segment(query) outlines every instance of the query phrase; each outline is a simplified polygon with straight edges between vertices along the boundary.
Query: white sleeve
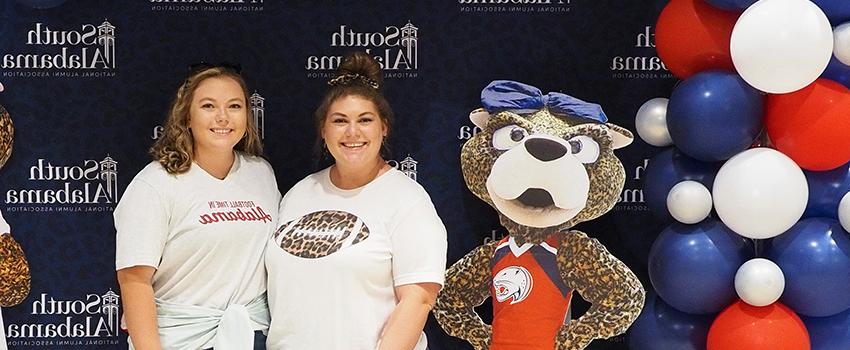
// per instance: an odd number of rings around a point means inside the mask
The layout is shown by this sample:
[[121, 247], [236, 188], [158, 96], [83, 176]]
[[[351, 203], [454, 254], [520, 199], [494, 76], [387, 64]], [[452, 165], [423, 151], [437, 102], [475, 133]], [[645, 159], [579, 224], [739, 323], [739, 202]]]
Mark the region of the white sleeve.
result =
[[134, 266], [149, 266], [157, 268], [161, 260], [162, 253], [168, 236], [168, 227], [169, 217], [167, 204], [151, 184], [136, 178], [128, 186], [114, 212], [114, 221], [116, 229], [116, 270]]
[[396, 218], [395, 227], [391, 233], [392, 247], [392, 266], [394, 285], [397, 286], [406, 284], [431, 282], [443, 285], [444, 281], [446, 265], [447, 245], [446, 229], [438, 215], [430, 199], [427, 195]]

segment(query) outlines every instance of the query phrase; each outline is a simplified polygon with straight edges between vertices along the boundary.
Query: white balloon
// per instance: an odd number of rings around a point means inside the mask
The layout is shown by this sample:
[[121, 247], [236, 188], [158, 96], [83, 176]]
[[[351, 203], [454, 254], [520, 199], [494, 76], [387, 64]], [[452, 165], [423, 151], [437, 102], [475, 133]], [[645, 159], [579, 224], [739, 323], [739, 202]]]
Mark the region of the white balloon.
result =
[[672, 144], [672, 139], [668, 130], [666, 121], [667, 107], [669, 99], [665, 98], [654, 98], [645, 102], [638, 110], [636, 116], [635, 124], [638, 135], [648, 144], [658, 147], [664, 147]]
[[833, 53], [833, 32], [827, 17], [820, 8], [809, 0], [760, 0], [746, 9], [736, 22], [731, 35], [730, 50], [732, 61], [738, 73], [747, 83], [760, 90], [770, 93], [786, 93], [798, 90], [812, 83], [823, 73]]
[[739, 268], [735, 276], [735, 288], [738, 295], [743, 301], [753, 306], [761, 307], [769, 305], [778, 300], [784, 291], [785, 283], [784, 275], [779, 266], [769, 260], [761, 258], [756, 258], [748, 261]]
[[769, 148], [753, 148], [740, 153], [729, 159], [721, 168], [716, 176], [712, 190], [715, 209], [720, 218], [730, 229], [743, 236], [756, 239], [764, 239], [776, 236], [791, 228], [801, 217], [806, 207], [808, 199], [808, 187], [804, 174], [797, 164], [780, 152]]
[[850, 22], [838, 26], [833, 29], [834, 43], [834, 54], [840, 62], [846, 65], [850, 65]]
[[712, 208], [712, 200], [710, 192], [705, 186], [698, 182], [689, 180], [680, 182], [672, 187], [667, 197], [667, 204], [668, 210], [673, 217], [678, 221], [685, 224], [694, 224], [700, 222], [708, 216]]
[[839, 220], [841, 224], [845, 231], [850, 232], [850, 192], [845, 194], [841, 200], [838, 207], [838, 214]]

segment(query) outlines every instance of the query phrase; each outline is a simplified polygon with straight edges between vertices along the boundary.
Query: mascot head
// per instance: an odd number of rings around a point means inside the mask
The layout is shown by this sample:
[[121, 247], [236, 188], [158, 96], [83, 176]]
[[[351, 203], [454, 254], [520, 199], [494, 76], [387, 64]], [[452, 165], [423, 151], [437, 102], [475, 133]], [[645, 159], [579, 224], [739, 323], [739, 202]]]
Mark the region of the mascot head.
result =
[[625, 180], [625, 173], [621, 163], [612, 152], [631, 143], [633, 136], [628, 130], [609, 123], [600, 106], [558, 93], [543, 95], [539, 89], [517, 82], [501, 80], [493, 82], [482, 91], [483, 108], [471, 112], [470, 119], [483, 130], [466, 142], [461, 153], [462, 170], [468, 187], [474, 194], [494, 207], [499, 213], [501, 222], [512, 235], [524, 236], [526, 240], [539, 241], [556, 229], [566, 229], [578, 223], [596, 218], [608, 211], [617, 203]]

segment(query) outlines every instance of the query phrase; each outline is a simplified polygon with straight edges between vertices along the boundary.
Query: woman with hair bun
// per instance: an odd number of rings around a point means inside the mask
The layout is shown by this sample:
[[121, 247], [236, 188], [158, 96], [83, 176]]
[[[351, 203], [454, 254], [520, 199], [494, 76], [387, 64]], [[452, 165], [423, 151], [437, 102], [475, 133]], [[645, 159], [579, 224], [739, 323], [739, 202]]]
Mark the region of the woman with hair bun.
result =
[[393, 121], [393, 112], [381, 93], [382, 73], [376, 61], [365, 53], [358, 52], [345, 57], [315, 113], [318, 154], [331, 156], [334, 164], [301, 180], [281, 200], [280, 225], [267, 246], [266, 263], [269, 274], [269, 302], [272, 319], [266, 344], [270, 350], [320, 349], [325, 350], [425, 350], [428, 343], [422, 330], [444, 280], [446, 257], [446, 231], [428, 195], [420, 185], [386, 163], [382, 155]]
[[266, 244], [275, 227], [280, 196], [272, 169], [262, 157], [261, 141], [249, 112], [248, 88], [236, 67], [204, 64], [195, 68], [175, 94], [162, 136], [150, 150], [154, 160], [138, 173], [126, 189], [114, 213], [116, 231], [116, 266], [131, 350], [264, 349], [269, 316], [265, 292], [267, 280], [263, 257]]

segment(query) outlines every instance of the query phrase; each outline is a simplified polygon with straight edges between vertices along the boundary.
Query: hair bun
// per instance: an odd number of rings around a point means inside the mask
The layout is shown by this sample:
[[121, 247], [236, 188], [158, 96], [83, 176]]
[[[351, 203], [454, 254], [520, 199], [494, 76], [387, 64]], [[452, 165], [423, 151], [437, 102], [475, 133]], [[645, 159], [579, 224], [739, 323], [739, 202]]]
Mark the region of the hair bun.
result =
[[335, 78], [328, 82], [331, 85], [339, 85], [362, 84], [377, 90], [382, 86], [383, 76], [380, 64], [372, 57], [365, 52], [357, 51], [349, 54], [344, 57], [337, 70]]

